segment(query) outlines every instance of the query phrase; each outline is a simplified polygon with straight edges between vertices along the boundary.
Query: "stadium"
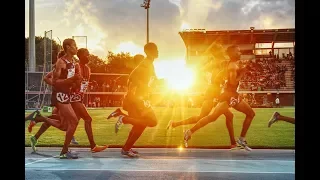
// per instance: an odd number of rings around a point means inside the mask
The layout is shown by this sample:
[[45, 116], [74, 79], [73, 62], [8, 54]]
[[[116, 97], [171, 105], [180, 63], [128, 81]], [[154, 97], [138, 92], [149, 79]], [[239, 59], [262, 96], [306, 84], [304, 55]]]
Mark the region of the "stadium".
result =
[[[84, 161], [96, 163], [95, 158], [102, 158], [102, 166], [86, 165], [82, 168], [71, 164], [62, 167], [61, 172], [68, 171], [100, 171], [105, 175], [96, 179], [114, 178], [115, 174], [120, 173], [120, 179], [130, 179], [130, 173], [139, 173], [132, 176], [138, 178], [144, 177], [151, 178], [160, 172], [177, 173], [165, 179], [175, 179], [183, 177], [179, 173], [191, 173], [183, 179], [213, 178], [252, 179], [257, 172], [259, 177], [279, 179], [294, 179], [295, 126], [288, 123], [275, 123], [272, 128], [268, 128], [268, 121], [275, 111], [284, 116], [295, 117], [295, 28], [271, 29], [256, 29], [252, 27], [247, 29], [235, 30], [184, 29], [173, 36], [179, 35], [185, 46], [186, 55], [183, 63], [173, 67], [177, 73], [170, 75], [167, 63], [155, 62], [156, 73], [164, 71], [169, 75], [161, 79], [150, 95], [150, 102], [158, 119], [158, 126], [147, 128], [134, 146], [147, 156], [138, 159], [143, 163], [147, 164], [143, 168], [130, 170], [127, 159], [121, 161], [118, 149], [122, 147], [132, 126], [123, 126], [117, 135], [114, 134], [115, 120], [106, 120], [107, 116], [122, 105], [124, 97], [128, 90], [127, 83], [129, 75], [140, 62], [135, 62], [134, 55], [124, 52], [117, 54], [109, 54], [107, 61], [100, 61], [92, 54], [88, 65], [91, 69], [91, 75], [88, 88], [84, 95], [83, 103], [92, 118], [92, 128], [94, 137], [97, 144], [107, 144], [109, 147], [105, 153], [94, 157], [87, 153], [90, 146], [85, 129], [85, 124], [81, 119], [74, 135], [78, 143], [69, 147], [83, 154]], [[199, 114], [208, 84], [210, 73], [200, 70], [209, 62], [216, 58], [212, 55], [217, 44], [222, 46], [224, 52], [230, 45], [238, 45], [241, 51], [241, 58], [238, 65], [250, 67], [241, 80], [239, 89], [240, 99], [247, 102], [254, 109], [255, 115], [246, 138], [253, 151], [248, 153], [243, 150], [229, 154], [230, 141], [228, 135], [225, 116], [221, 116], [214, 122], [209, 124], [194, 135], [188, 143], [188, 148], [184, 148], [184, 132], [193, 125], [186, 125], [167, 130], [167, 126], [170, 120], [177, 121]], [[53, 37], [54, 30], [44, 31], [44, 37], [32, 37], [26, 38], [26, 50], [25, 71], [25, 116], [39, 109], [42, 115], [49, 116], [52, 112], [51, 102], [52, 88], [43, 81], [45, 75], [52, 71], [53, 63], [62, 47]], [[39, 130], [41, 123], [37, 123], [30, 133], [28, 129], [29, 121], [25, 121], [26, 174], [31, 180], [41, 173], [54, 178], [71, 179], [64, 175], [58, 176], [52, 175], [59, 169], [56, 165], [62, 162], [55, 159], [64, 141], [65, 132], [52, 127], [39, 140], [37, 144], [40, 153], [32, 154], [30, 137]], [[230, 108], [234, 115], [233, 122], [235, 136], [239, 137], [245, 114]], [[164, 159], [170, 161], [169, 166], [176, 164], [191, 163], [191, 166], [178, 165], [177, 170], [171, 170], [152, 164], [148, 165], [148, 160], [156, 159], [155, 164], [161, 164]], [[219, 166], [228, 166], [227, 161], [238, 161], [250, 163], [241, 169], [219, 170]], [[91, 36], [80, 35], [70, 37], [75, 40], [79, 48], [86, 48]], [[207, 159], [217, 170], [207, 169], [198, 170]], [[30, 51], [41, 51], [40, 55], [30, 58]], [[115, 162], [112, 168], [102, 168], [105, 164], [112, 163], [113, 159]], [[87, 179], [93, 178], [92, 174], [88, 173], [80, 175]], [[221, 164], [213, 164], [217, 157], [221, 159]], [[196, 164], [189, 162], [190, 157], [198, 160]], [[234, 177], [234, 173], [243, 174], [243, 177]], [[79, 174], [72, 178], [82, 179]], [[278, 172], [274, 167], [284, 168]], [[260, 159], [263, 165], [255, 164]], [[192, 178], [192, 173], [198, 174], [196, 177]], [[35, 45], [29, 42], [34, 39]], [[116, 169], [124, 167], [124, 171]], [[49, 168], [43, 170], [41, 166]], [[263, 171], [262, 166], [266, 167]], [[124, 175], [123, 171], [128, 172]]]

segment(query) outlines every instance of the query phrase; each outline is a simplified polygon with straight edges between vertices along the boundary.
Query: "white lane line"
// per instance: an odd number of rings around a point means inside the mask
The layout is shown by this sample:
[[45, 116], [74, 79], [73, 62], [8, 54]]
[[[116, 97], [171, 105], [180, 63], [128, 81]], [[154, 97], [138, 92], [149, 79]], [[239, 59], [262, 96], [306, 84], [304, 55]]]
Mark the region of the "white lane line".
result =
[[58, 169], [50, 168], [46, 169], [38, 168], [27, 168], [24, 170], [28, 171], [29, 170], [48, 171], [107, 171], [126, 172], [180, 172], [205, 173], [233, 173], [252, 174], [294, 174], [296, 173], [291, 171], [287, 172], [283, 172], [279, 171], [278, 172], [266, 171], [217, 171], [211, 170], [213, 171], [194, 170], [185, 170], [187, 171], [181, 170], [174, 170], [170, 169], [166, 170], [152, 169], [145, 170], [141, 169], [122, 169], [124, 170], [118, 169], [110, 169], [106, 168], [102, 169], [72, 169], [62, 168]]
[[54, 158], [59, 157], [59, 155], [57, 155], [52, 157], [46, 158], [24, 158], [27, 159], [39, 159], [41, 160], [37, 160], [33, 162], [27, 163], [26, 162], [25, 166], [39, 162]]
[[[105, 159], [104, 157], [100, 158], [79, 158], [79, 160], [97, 160], [101, 161], [103, 158], [103, 161], [113, 161], [117, 160], [124, 161], [162, 161], [188, 161], [193, 160], [191, 161], [196, 161], [200, 160], [201, 161], [206, 160], [204, 161], [227, 162], [266, 162], [284, 162], [295, 163], [295, 160], [276, 160], [278, 159], [273, 160], [269, 160], [259, 159], [251, 160], [243, 159], [245, 160], [236, 159], [232, 160], [232, 159], [223, 160], [219, 159], [198, 159], [200, 158], [192, 159], [188, 158], [184, 159], [148, 159], [140, 158], [136, 159], [122, 158], [121, 157], [117, 158], [109, 158]], [[31, 159], [44, 159], [42, 158], [24, 158], [28, 160]], [[48, 158], [45, 158], [45, 160], [47, 159], [54, 158], [52, 157]], [[53, 156], [56, 157], [58, 156]]]

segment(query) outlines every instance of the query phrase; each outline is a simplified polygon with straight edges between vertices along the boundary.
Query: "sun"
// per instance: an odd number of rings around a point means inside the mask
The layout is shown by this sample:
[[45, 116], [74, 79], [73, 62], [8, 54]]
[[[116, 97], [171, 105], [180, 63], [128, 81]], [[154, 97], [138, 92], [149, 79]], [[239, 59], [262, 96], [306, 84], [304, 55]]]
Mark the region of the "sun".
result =
[[164, 78], [167, 82], [169, 88], [173, 90], [180, 91], [184, 91], [189, 89], [194, 83], [194, 79], [195, 75], [193, 70], [187, 67], [186, 68], [185, 61], [183, 60], [165, 60], [163, 61], [159, 61], [154, 63], [156, 73], [159, 79], [160, 78]]
[[184, 67], [182, 68], [176, 69], [172, 76], [168, 78], [168, 84], [171, 89], [181, 91], [181, 90], [185, 90], [191, 87], [193, 83], [194, 79], [193, 80], [194, 75], [192, 71], [189, 69]]

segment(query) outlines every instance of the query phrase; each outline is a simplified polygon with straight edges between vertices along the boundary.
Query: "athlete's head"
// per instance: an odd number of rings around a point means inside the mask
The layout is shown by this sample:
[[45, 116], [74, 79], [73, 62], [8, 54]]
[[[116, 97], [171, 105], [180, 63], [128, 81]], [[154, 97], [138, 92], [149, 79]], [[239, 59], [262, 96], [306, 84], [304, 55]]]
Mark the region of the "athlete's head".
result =
[[147, 43], [144, 47], [144, 52], [146, 53], [147, 57], [149, 57], [153, 59], [158, 58], [158, 49], [156, 44], [151, 42]]
[[230, 60], [235, 61], [240, 60], [241, 53], [240, 50], [239, 46], [235, 45], [232, 45], [228, 47], [226, 51], [227, 54], [230, 58]]
[[76, 55], [77, 51], [77, 46], [75, 40], [73, 39], [67, 38], [69, 39], [65, 39], [63, 42], [63, 48], [66, 53], [67, 54]]
[[77, 57], [79, 58], [80, 64], [87, 64], [89, 61], [89, 57], [88, 59], [89, 55], [89, 51], [85, 48], [80, 48], [77, 52]]

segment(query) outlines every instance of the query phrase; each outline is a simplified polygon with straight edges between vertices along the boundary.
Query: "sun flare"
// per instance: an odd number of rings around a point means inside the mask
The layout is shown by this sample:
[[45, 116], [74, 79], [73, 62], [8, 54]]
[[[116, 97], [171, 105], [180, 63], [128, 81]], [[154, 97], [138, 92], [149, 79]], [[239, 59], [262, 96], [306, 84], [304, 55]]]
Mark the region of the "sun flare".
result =
[[161, 61], [158, 61], [154, 63], [155, 67], [156, 75], [157, 73], [158, 78], [164, 78], [168, 83], [169, 88], [173, 90], [182, 91], [186, 90], [191, 87], [194, 83], [194, 71], [186, 66], [184, 60], [165, 60]]

